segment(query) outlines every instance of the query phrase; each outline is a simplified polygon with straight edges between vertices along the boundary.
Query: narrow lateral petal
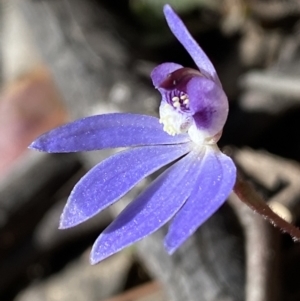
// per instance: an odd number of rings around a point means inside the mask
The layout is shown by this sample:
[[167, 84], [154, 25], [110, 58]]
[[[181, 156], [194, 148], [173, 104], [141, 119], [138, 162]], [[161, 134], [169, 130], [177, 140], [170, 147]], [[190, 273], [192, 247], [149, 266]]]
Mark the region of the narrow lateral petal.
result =
[[169, 74], [179, 69], [183, 68], [183, 66], [175, 63], [163, 63], [154, 68], [152, 72], [151, 73], [151, 77], [153, 84], [156, 88], [159, 87], [162, 82], [165, 81]]
[[96, 241], [92, 249], [91, 256], [91, 263], [94, 264], [130, 245], [157, 230], [173, 217], [174, 215], [182, 206], [191, 193], [199, 174], [199, 165], [201, 165], [201, 157], [199, 153], [191, 152], [166, 171], [159, 177], [142, 193], [138, 196], [136, 200], [129, 204], [116, 220], [102, 233]]
[[180, 245], [189, 237], [223, 204], [232, 190], [236, 179], [236, 167], [230, 158], [220, 152], [211, 148], [206, 151], [201, 168], [201, 173], [195, 186], [194, 190], [189, 198], [181, 209], [176, 215], [169, 228], [168, 234], [165, 239], [165, 247], [169, 254], [173, 254]]
[[98, 150], [107, 148], [126, 147], [143, 145], [172, 144], [187, 142], [189, 139], [187, 135], [183, 135], [171, 136], [164, 132], [158, 118], [150, 116], [126, 113], [114, 113], [87, 117], [64, 125], [53, 130], [37, 138], [30, 146], [30, 148], [50, 153], [74, 152]]
[[60, 224], [60, 228], [68, 228], [76, 225], [92, 217], [119, 199], [141, 180], [163, 166], [177, 159], [190, 151], [190, 144], [181, 144], [179, 145], [165, 145], [141, 147], [124, 151], [108, 158], [96, 166], [90, 171], [77, 183], [70, 196], [62, 214]]
[[170, 29], [175, 36], [184, 47], [193, 59], [198, 67], [202, 73], [217, 82], [221, 86], [218, 76], [215, 69], [213, 65], [207, 56], [191, 35], [187, 29], [184, 24], [178, 16], [168, 4], [164, 6], [164, 14]]

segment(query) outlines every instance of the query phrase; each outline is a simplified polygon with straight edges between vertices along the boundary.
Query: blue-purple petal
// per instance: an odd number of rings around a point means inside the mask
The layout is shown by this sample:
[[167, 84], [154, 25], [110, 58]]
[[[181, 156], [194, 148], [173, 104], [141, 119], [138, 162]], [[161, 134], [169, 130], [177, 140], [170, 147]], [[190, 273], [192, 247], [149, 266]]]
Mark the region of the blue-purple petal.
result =
[[199, 166], [201, 162], [202, 155], [198, 151], [190, 153], [180, 160], [166, 171], [159, 177], [142, 193], [138, 196], [136, 200], [129, 204], [119, 216], [99, 237], [96, 241], [92, 249], [91, 256], [91, 263], [94, 264], [130, 245], [155, 231], [171, 219], [182, 206], [192, 191], [199, 174]]
[[186, 87], [189, 96], [190, 102], [190, 109], [193, 115], [195, 121], [198, 128], [207, 131], [211, 137], [222, 131], [228, 115], [228, 102], [227, 97], [222, 88], [213, 82], [213, 81], [203, 77], [194, 77], [189, 80]]
[[179, 246], [189, 237], [224, 203], [232, 190], [236, 179], [236, 167], [230, 158], [220, 152], [212, 148], [207, 150], [203, 160], [203, 164], [201, 168], [201, 174], [197, 182], [194, 190], [189, 198], [181, 209], [176, 215], [169, 228], [168, 234], [165, 239], [165, 247], [169, 254], [174, 253]]
[[179, 144], [181, 145], [149, 146], [136, 148], [124, 151], [108, 158], [96, 166], [83, 177], [77, 184], [73, 190], [64, 209], [63, 213], [61, 217], [60, 228], [68, 228], [76, 225], [92, 217], [119, 199], [141, 180], [158, 169], [184, 155], [190, 151], [190, 144]]
[[126, 147], [145, 145], [168, 144], [186, 143], [189, 139], [187, 135], [183, 135], [171, 136], [163, 131], [163, 127], [159, 122], [158, 118], [150, 116], [126, 113], [115, 113], [113, 114], [108, 114], [92, 116], [77, 120], [59, 127], [37, 138], [30, 146], [30, 148], [50, 153], [60, 153], [98, 150], [107, 148]]
[[169, 74], [179, 69], [183, 68], [183, 66], [175, 63], [163, 63], [154, 68], [151, 73], [151, 77], [153, 84], [156, 88], [159, 87], [162, 82], [165, 81]]
[[218, 76], [215, 69], [213, 65], [207, 56], [191, 35], [187, 29], [184, 24], [178, 16], [169, 5], [164, 5], [164, 13], [168, 24], [172, 32], [179, 41], [184, 47], [193, 59], [201, 72], [206, 76], [212, 79], [221, 86]]

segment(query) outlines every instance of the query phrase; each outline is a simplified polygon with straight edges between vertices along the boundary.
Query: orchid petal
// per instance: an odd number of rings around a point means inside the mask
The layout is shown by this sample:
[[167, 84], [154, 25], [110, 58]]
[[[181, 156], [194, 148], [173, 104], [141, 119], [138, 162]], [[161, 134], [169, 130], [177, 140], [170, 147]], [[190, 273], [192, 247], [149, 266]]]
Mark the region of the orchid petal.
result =
[[198, 151], [190, 153], [166, 171], [159, 177], [142, 193], [138, 196], [136, 200], [129, 204], [123, 212], [119, 216], [97, 239], [92, 249], [91, 256], [91, 263], [94, 264], [130, 245], [155, 231], [162, 226], [173, 217], [176, 212], [180, 209], [192, 191], [199, 175], [199, 166], [202, 156]]
[[159, 87], [162, 82], [165, 81], [168, 76], [168, 75], [177, 70], [183, 68], [183, 66], [175, 63], [163, 63], [154, 68], [151, 73], [151, 77], [153, 84], [156, 88]]
[[212, 81], [203, 77], [194, 77], [189, 80], [186, 87], [190, 102], [189, 106], [192, 113], [197, 126], [197, 128], [206, 130], [212, 136], [220, 132], [223, 128], [227, 118], [228, 114], [228, 102], [227, 97], [222, 88], [220, 87]]
[[221, 86], [221, 84], [215, 69], [213, 65], [207, 56], [191, 35], [187, 29], [184, 24], [178, 16], [169, 5], [164, 5], [164, 13], [168, 24], [170, 29], [175, 36], [178, 40], [184, 47], [193, 59], [196, 64], [202, 73], [212, 79]]
[[176, 249], [202, 225], [225, 201], [232, 190], [236, 177], [236, 167], [230, 158], [220, 152], [215, 150], [213, 148], [207, 150], [203, 160], [203, 164], [201, 168], [201, 173], [194, 190], [189, 198], [181, 209], [176, 215], [169, 228], [168, 234], [165, 239], [165, 247], [170, 255], [174, 253]]
[[50, 153], [55, 153], [87, 151], [98, 150], [108, 148], [124, 147], [144, 145], [169, 144], [186, 143], [189, 139], [187, 135], [178, 135], [173, 137], [164, 132], [162, 126], [157, 118], [151, 116], [125, 113], [115, 113], [113, 114], [108, 114], [92, 116], [80, 119], [57, 128], [41, 136], [30, 145], [30, 148]]
[[61, 217], [60, 228], [68, 228], [76, 225], [92, 217], [119, 199], [141, 180], [163, 166], [177, 159], [190, 151], [190, 144], [183, 144], [181, 145], [151, 146], [132, 149], [121, 152], [103, 161], [86, 174], [76, 185], [71, 194]]

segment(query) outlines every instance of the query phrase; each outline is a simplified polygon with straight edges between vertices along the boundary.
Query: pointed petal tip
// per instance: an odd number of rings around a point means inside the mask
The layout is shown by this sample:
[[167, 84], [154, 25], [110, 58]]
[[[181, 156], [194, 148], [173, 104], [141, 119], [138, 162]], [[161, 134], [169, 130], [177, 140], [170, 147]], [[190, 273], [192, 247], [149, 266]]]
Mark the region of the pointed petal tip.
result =
[[[105, 256], [105, 255], [100, 253], [99, 250], [97, 253], [96, 249], [97, 239], [96, 241], [92, 247], [92, 249], [90, 253], [90, 256], [89, 261], [91, 265], [95, 265], [99, 263], [101, 261], [108, 257], [109, 256]], [[100, 235], [101, 237], [101, 234]]]
[[165, 4], [163, 7], [163, 12], [165, 17], [168, 22], [170, 21], [171, 23], [174, 18], [177, 22], [179, 18], [179, 16], [177, 14], [169, 4]]
[[35, 147], [35, 143], [33, 142], [26, 148], [31, 149], [37, 149]]
[[59, 225], [58, 229], [62, 230], [67, 229], [73, 226], [69, 224], [64, 217], [64, 211], [61, 215], [59, 223]]
[[98, 255], [93, 254], [93, 248], [90, 255], [89, 261], [91, 265], [95, 265], [106, 259], [114, 254], [115, 253], [111, 254], [99, 254], [101, 255], [97, 254]]
[[42, 151], [42, 150], [37, 142], [37, 140], [33, 141], [28, 147], [28, 149], [37, 150], [38, 151]]
[[169, 256], [173, 255], [178, 248], [178, 247], [173, 246], [169, 245], [165, 240], [164, 245], [164, 247]]
[[62, 224], [60, 223], [58, 227], [58, 230], [64, 230], [68, 228], [66, 227]]
[[69, 226], [66, 222], [65, 224], [65, 220], [61, 217], [63, 216], [61, 216], [58, 229], [60, 230], [64, 230], [69, 228], [73, 226]]
[[78, 225], [87, 220], [86, 216], [82, 214], [82, 213], [78, 208], [77, 206], [74, 206], [72, 196], [72, 191], [71, 194], [68, 199], [66, 204], [60, 217], [59, 225], [59, 229], [66, 229], [71, 228]]
[[99, 251], [99, 249], [96, 253], [96, 241], [92, 248], [90, 255], [89, 261], [91, 265], [95, 265], [106, 259], [111, 256], [120, 251], [107, 251], [107, 250], [103, 252]]
[[91, 253], [89, 261], [91, 265], [95, 265], [101, 261], [99, 260], [95, 260], [97, 259], [93, 258], [93, 256]]
[[59, 224], [59, 229], [68, 229], [76, 226], [86, 221], [87, 219], [88, 218], [83, 219], [79, 219], [69, 218], [61, 217]]
[[100, 235], [94, 243], [92, 247], [92, 249], [90, 253], [90, 264], [93, 265], [97, 264], [101, 261], [107, 258], [120, 251], [123, 248], [115, 250], [114, 250], [109, 243], [109, 241], [104, 239], [106, 238], [106, 237], [104, 233], [101, 233]]
[[50, 153], [57, 153], [61, 151], [59, 151], [51, 150], [51, 143], [47, 143], [47, 140], [45, 139], [45, 135], [42, 135], [32, 142], [28, 147], [28, 149], [37, 150], [35, 151]]
[[212, 63], [205, 53], [195, 40], [191, 35], [186, 27], [180, 18], [170, 5], [166, 4], [163, 8], [164, 15], [166, 19], [170, 29], [174, 35], [187, 51], [198, 67], [200, 71], [204, 74], [209, 78], [213, 79], [221, 88], [222, 86], [219, 79], [215, 69]]
[[172, 8], [169, 4], [165, 4], [163, 7], [163, 11], [165, 14], [170, 11], [173, 12], [174, 12]]
[[67, 203], [61, 215], [59, 225], [59, 229], [66, 229], [74, 227], [84, 222], [88, 219], [87, 217], [82, 215], [76, 208], [73, 210], [69, 208], [68, 203]]

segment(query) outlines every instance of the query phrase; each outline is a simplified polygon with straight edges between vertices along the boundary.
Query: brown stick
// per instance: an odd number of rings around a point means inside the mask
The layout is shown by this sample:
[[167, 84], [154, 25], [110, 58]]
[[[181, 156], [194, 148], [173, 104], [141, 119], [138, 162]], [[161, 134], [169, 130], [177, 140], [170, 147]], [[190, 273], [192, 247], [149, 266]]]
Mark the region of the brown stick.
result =
[[230, 203], [235, 211], [244, 229], [245, 237], [246, 265], [246, 277], [245, 300], [248, 301], [264, 301], [269, 300], [276, 301], [278, 300], [280, 283], [279, 278], [279, 250], [280, 238], [279, 231], [273, 227], [259, 215], [254, 213], [251, 209], [243, 204], [235, 194], [232, 194], [230, 198]]

